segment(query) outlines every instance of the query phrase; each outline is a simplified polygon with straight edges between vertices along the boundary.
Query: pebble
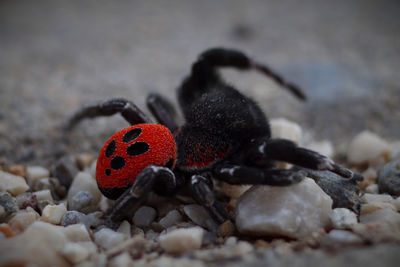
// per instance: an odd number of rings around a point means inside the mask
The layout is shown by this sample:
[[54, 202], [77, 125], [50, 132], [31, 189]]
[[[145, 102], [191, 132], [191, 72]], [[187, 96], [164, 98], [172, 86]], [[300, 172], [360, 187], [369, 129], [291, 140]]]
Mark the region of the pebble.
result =
[[236, 199], [238, 198], [252, 186], [250, 185], [231, 185], [227, 183], [223, 182], [222, 181], [221, 189], [226, 195], [232, 198]]
[[192, 227], [190, 228], [183, 228], [174, 230], [167, 233], [159, 236], [159, 241], [161, 246], [167, 253], [176, 254], [181, 254], [185, 252], [195, 250], [200, 248], [202, 243], [203, 235], [204, 230], [199, 227]]
[[153, 222], [157, 215], [157, 213], [155, 209], [151, 207], [147, 206], [142, 206], [136, 211], [134, 215], [133, 220], [134, 225], [141, 227], [147, 227]]
[[367, 131], [363, 131], [356, 136], [350, 143], [348, 148], [347, 159], [350, 164], [358, 165], [367, 164], [371, 166], [376, 166], [384, 163], [389, 157], [391, 153], [389, 143], [374, 133]]
[[3, 237], [9, 238], [14, 236], [15, 234], [13, 230], [9, 224], [5, 223], [1, 223], [0, 226], [0, 233], [1, 233], [5, 236]]
[[389, 203], [393, 201], [393, 197], [389, 195], [385, 194], [375, 194], [365, 193], [361, 198], [361, 200], [365, 203], [370, 204], [384, 202]]
[[393, 196], [400, 196], [400, 159], [398, 159], [387, 164], [379, 171], [378, 178], [378, 184], [380, 193], [387, 193]]
[[272, 138], [279, 138], [291, 140], [297, 144], [300, 144], [302, 137], [302, 131], [300, 126], [296, 123], [288, 120], [284, 118], [274, 118], [276, 119], [271, 119], [270, 122], [271, 132]]
[[183, 221], [183, 218], [181, 214], [176, 210], [170, 210], [172, 211], [168, 212], [166, 216], [161, 219], [160, 218], [159, 225], [160, 225], [165, 229], [175, 225]]
[[61, 203], [62, 204], [54, 205], [48, 205], [43, 209], [42, 213], [41, 220], [47, 222], [54, 224], [60, 224], [63, 217], [67, 211], [65, 204]]
[[[91, 175], [85, 172], [79, 172], [74, 179], [69, 189], [67, 197], [68, 201], [68, 207], [74, 206], [78, 205], [74, 202], [74, 198], [79, 192], [84, 191], [88, 192], [92, 197], [91, 201], [90, 202], [87, 207], [87, 210], [93, 211], [94, 207], [99, 203], [102, 194], [98, 188], [96, 181], [92, 177]], [[84, 198], [83, 201], [86, 201], [86, 198]]]
[[63, 228], [63, 232], [70, 242], [80, 242], [91, 241], [91, 238], [89, 233], [85, 225], [81, 223], [77, 223], [79, 224], [75, 224], [69, 225]]
[[357, 216], [356, 214], [348, 209], [344, 208], [334, 208], [329, 215], [330, 220], [333, 227], [337, 229], [349, 229], [354, 225], [358, 223]]
[[366, 214], [362, 214], [360, 217], [360, 222], [364, 224], [380, 222], [390, 222], [395, 223], [400, 225], [400, 214], [395, 210], [391, 208], [382, 208], [384, 209], [379, 209], [375, 211]]
[[82, 223], [88, 228], [93, 228], [101, 225], [105, 222], [99, 218], [103, 215], [102, 214], [101, 212], [96, 212], [88, 214], [87, 215], [77, 211], [67, 211], [63, 217], [61, 223], [61, 225], [65, 226], [73, 224]]
[[67, 243], [62, 250], [61, 253], [69, 262], [73, 264], [77, 264], [87, 259], [90, 255], [90, 254], [86, 247], [81, 245], [78, 243]]
[[306, 178], [301, 182], [291, 186], [282, 187], [266, 186], [255, 186], [249, 190], [239, 198], [236, 211], [236, 226], [240, 233], [261, 236], [283, 236], [293, 238], [301, 238], [320, 228], [326, 228], [330, 225], [329, 215], [331, 211], [332, 200], [311, 178]]
[[83, 170], [89, 167], [90, 167], [93, 162], [95, 158], [92, 154], [88, 154], [84, 153], [76, 156], [76, 163], [77, 167], [81, 170]]
[[218, 226], [214, 220], [212, 219], [210, 215], [204, 207], [197, 204], [188, 204], [190, 205], [185, 205], [183, 209], [185, 213], [188, 217], [191, 220], [196, 224], [213, 232], [217, 231]]
[[86, 213], [89, 209], [90, 211], [90, 203], [92, 202], [93, 198], [91, 194], [87, 191], [79, 191], [74, 195], [69, 203], [69, 210], [75, 210]]
[[128, 221], [124, 220], [120, 225], [117, 230], [118, 233], [121, 233], [125, 235], [127, 239], [131, 237], [131, 225]]
[[51, 191], [48, 189], [44, 189], [46, 190], [42, 190], [34, 192], [32, 193], [35, 195], [38, 202], [42, 202], [53, 203], [54, 201], [53, 197], [52, 196]]
[[3, 219], [6, 215], [7, 214], [3, 206], [0, 205], [0, 219]]
[[374, 194], [379, 194], [379, 188], [377, 184], [372, 184], [368, 185], [365, 189], [366, 194], [367, 193]]
[[50, 176], [50, 171], [47, 169], [41, 166], [29, 166], [27, 167], [26, 168], [26, 175], [28, 184], [33, 188], [40, 179], [47, 178]]
[[133, 261], [128, 252], [125, 252], [111, 259], [108, 265], [110, 267], [133, 267], [134, 265]]
[[51, 167], [51, 172], [53, 176], [57, 178], [60, 182], [60, 184], [66, 187], [67, 188], [69, 188], [75, 176], [78, 174], [79, 170], [76, 165], [75, 157], [71, 156], [65, 156], [61, 158]]
[[97, 245], [104, 249], [109, 249], [118, 244], [126, 239], [125, 235], [121, 233], [116, 232], [108, 228], [102, 228], [94, 234], [94, 240]]
[[5, 192], [0, 192], [0, 206], [2, 206], [4, 210], [4, 214], [2, 215], [6, 216], [13, 213], [17, 212], [19, 209], [16, 198], [12, 197], [9, 193]]
[[37, 220], [40, 216], [39, 215], [36, 211], [29, 207], [27, 209], [18, 211], [14, 216], [10, 219], [9, 224], [16, 233], [22, 232], [32, 224], [37, 221]]
[[336, 247], [349, 246], [353, 246], [362, 245], [364, 242], [362, 238], [356, 234], [352, 233], [351, 231], [343, 230], [338, 230], [334, 229], [324, 236], [322, 240], [322, 244], [326, 246]]
[[29, 226], [24, 232], [12, 238], [7, 240], [7, 242], [0, 242], [0, 266], [13, 266], [17, 263], [20, 263], [24, 265], [41, 266], [70, 266], [61, 253], [62, 250], [68, 241], [62, 231], [62, 227], [39, 221], [36, 221]]
[[5, 192], [7, 192], [14, 196], [16, 196], [27, 191], [29, 188], [28, 184], [27, 184], [25, 179], [23, 177], [11, 174], [0, 170], [0, 191]]

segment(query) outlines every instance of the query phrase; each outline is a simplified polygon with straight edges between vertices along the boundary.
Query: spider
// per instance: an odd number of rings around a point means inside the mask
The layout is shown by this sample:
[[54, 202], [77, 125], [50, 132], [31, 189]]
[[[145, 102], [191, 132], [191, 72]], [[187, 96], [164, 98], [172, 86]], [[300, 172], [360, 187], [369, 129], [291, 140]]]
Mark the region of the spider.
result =
[[316, 152], [300, 147], [288, 140], [271, 138], [271, 132], [267, 117], [256, 103], [225, 82], [220, 76], [217, 69], [221, 67], [231, 67], [241, 70], [256, 70], [269, 77], [301, 99], [306, 99], [300, 88], [288, 82], [270, 68], [251, 59], [240, 51], [221, 48], [215, 48], [204, 51], [193, 64], [189, 76], [185, 78], [177, 90], [178, 101], [184, 116], [185, 122], [182, 126], [178, 126], [176, 120], [176, 112], [172, 104], [159, 94], [151, 93], [147, 99], [147, 106], [160, 124], [156, 124], [133, 103], [125, 99], [112, 99], [93, 105], [87, 106], [74, 114], [68, 122], [71, 128], [83, 119], [119, 114], [133, 126], [120, 130], [108, 139], [100, 151], [97, 163], [96, 176], [98, 187], [105, 196], [115, 201], [105, 214], [109, 223], [116, 224], [131, 216], [151, 191], [163, 196], [172, 196], [188, 185], [195, 201], [204, 206], [217, 224], [222, 224], [230, 219], [224, 207], [216, 198], [213, 192], [213, 179], [236, 185], [250, 184], [259, 185], [287, 186], [301, 181], [307, 174], [301, 170], [276, 168], [276, 161], [283, 161], [305, 168], [317, 170], [327, 170], [348, 178], [353, 177], [353, 172], [336, 164], [330, 159]]

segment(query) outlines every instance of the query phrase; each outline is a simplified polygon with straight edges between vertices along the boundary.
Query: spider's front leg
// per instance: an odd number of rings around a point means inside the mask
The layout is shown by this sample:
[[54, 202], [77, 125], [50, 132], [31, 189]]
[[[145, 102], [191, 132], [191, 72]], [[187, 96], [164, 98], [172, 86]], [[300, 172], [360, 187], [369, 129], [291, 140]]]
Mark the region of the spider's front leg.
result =
[[120, 113], [122, 117], [132, 125], [142, 123], [151, 123], [151, 120], [133, 103], [125, 99], [119, 98], [111, 99], [95, 104], [86, 106], [77, 112], [69, 119], [65, 129], [71, 129], [82, 120], [88, 118], [93, 118], [103, 116], [110, 116], [115, 114]]
[[107, 224], [113, 228], [116, 228], [122, 220], [132, 217], [134, 211], [138, 208], [150, 191], [151, 191], [156, 187], [163, 187], [164, 193], [175, 192], [179, 183], [177, 183], [174, 173], [169, 169], [165, 167], [156, 166], [150, 165], [145, 168], [137, 177], [133, 185], [120, 196], [106, 212], [106, 216]]
[[314, 151], [299, 147], [291, 141], [283, 139], [259, 139], [251, 143], [249, 148], [247, 151], [245, 156], [248, 162], [252, 162], [261, 166], [269, 163], [272, 161], [281, 161], [290, 163], [302, 167], [315, 170], [326, 170], [337, 174], [346, 178], [352, 178], [354, 174], [351, 170], [340, 166], [336, 164], [329, 158]]

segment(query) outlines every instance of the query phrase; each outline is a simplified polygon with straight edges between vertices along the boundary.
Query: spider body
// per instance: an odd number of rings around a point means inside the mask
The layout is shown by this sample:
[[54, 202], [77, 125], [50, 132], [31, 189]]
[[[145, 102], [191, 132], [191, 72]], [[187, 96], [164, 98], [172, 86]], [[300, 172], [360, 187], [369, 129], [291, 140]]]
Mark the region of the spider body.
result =
[[161, 195], [174, 195], [184, 186], [190, 187], [194, 199], [206, 208], [214, 220], [220, 224], [230, 219], [224, 207], [215, 197], [212, 190], [214, 179], [233, 184], [264, 184], [280, 186], [288, 185], [301, 181], [306, 173], [293, 169], [284, 170], [275, 168], [275, 161], [285, 161], [301, 167], [317, 170], [327, 170], [348, 178], [353, 176], [353, 172], [335, 164], [332, 160], [313, 151], [296, 146], [293, 142], [281, 139], [271, 139], [270, 127], [266, 116], [255, 102], [222, 80], [216, 70], [220, 67], [232, 67], [242, 70], [254, 69], [271, 78], [301, 99], [305, 98], [301, 90], [265, 66], [249, 58], [240, 51], [216, 48], [203, 52], [193, 64], [189, 75], [178, 88], [178, 100], [186, 122], [181, 127], [176, 124], [174, 107], [164, 98], [157, 94], [151, 94], [147, 99], [147, 105], [154, 116], [163, 126], [152, 124], [151, 120], [130, 101], [123, 99], [111, 99], [96, 105], [88, 106], [77, 112], [70, 120], [71, 127], [83, 119], [120, 113], [132, 126], [118, 132], [109, 139], [102, 148], [98, 159], [96, 176], [100, 190], [108, 197], [116, 200], [106, 215], [111, 225], [131, 216], [149, 192], [153, 191]]

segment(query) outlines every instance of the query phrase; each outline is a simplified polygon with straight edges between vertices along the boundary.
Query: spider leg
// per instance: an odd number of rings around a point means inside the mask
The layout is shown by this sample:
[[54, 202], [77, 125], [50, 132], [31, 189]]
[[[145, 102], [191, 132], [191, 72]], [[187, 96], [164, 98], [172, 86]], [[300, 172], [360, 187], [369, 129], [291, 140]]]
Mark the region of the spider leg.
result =
[[314, 151], [304, 148], [299, 147], [291, 141], [282, 139], [275, 139], [261, 140], [263, 139], [255, 141], [253, 146], [249, 149], [246, 156], [248, 160], [257, 164], [258, 165], [266, 164], [271, 161], [283, 161], [306, 168], [317, 170], [326, 170], [337, 174], [343, 177], [348, 178], [353, 177], [353, 172], [346, 168], [340, 166], [336, 164], [329, 158]]
[[145, 199], [149, 192], [153, 190], [156, 185], [164, 184], [164, 191], [175, 191], [177, 186], [175, 175], [169, 168], [149, 165], [139, 174], [130, 189], [126, 190], [113, 204], [107, 211], [106, 214], [107, 223], [113, 227], [117, 226], [123, 219], [132, 217], [133, 213]]
[[151, 93], [147, 98], [146, 102], [149, 109], [154, 116], [157, 120], [159, 122], [167, 127], [173, 133], [176, 129], [177, 131], [178, 126], [175, 119], [176, 113], [176, 112], [173, 106], [167, 99], [160, 95], [156, 93]]
[[198, 203], [206, 208], [213, 219], [219, 224], [223, 223], [229, 219], [228, 215], [225, 209], [220, 202], [216, 199], [209, 182], [207, 178], [203, 176], [199, 175], [192, 175], [190, 182], [190, 188], [192, 192], [193, 197]]
[[202, 94], [213, 88], [213, 85], [222, 82], [216, 70], [219, 67], [233, 67], [240, 70], [248, 70], [253, 69], [273, 79], [277, 83], [288, 90], [297, 97], [302, 100], [306, 99], [304, 92], [297, 86], [288, 82], [279, 74], [268, 67], [249, 58], [242, 52], [235, 50], [220, 48], [214, 48], [205, 51], [200, 55], [196, 62], [193, 63], [190, 76], [186, 79], [178, 90], [178, 98], [181, 106], [189, 105]]
[[120, 112], [121, 116], [132, 125], [142, 123], [151, 123], [151, 120], [133, 103], [125, 99], [119, 98], [114, 98], [96, 104], [90, 105], [84, 107], [73, 115], [68, 121], [66, 128], [71, 129], [82, 120], [88, 118], [93, 118], [103, 116], [110, 116]]
[[240, 165], [236, 165], [227, 163], [223, 163], [215, 167], [213, 172], [216, 179], [226, 182], [230, 184], [236, 184], [241, 185], [245, 184], [258, 185], [256, 184], [262, 185], [285, 186], [293, 184], [301, 181], [307, 174], [303, 171], [286, 170], [278, 169], [263, 169], [259, 168]]

